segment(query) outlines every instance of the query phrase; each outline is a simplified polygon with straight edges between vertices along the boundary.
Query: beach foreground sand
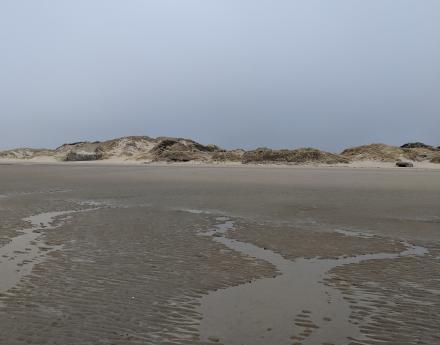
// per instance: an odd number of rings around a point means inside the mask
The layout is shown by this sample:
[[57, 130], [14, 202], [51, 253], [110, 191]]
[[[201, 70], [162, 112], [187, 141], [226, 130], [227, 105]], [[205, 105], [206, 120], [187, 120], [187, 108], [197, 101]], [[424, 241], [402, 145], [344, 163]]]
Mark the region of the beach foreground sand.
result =
[[440, 176], [438, 171], [426, 169], [398, 169], [295, 167], [283, 168], [244, 166], [97, 165], [76, 163], [70, 166], [66, 164], [0, 164], [0, 344], [274, 344], [440, 344]]
[[397, 167], [395, 162], [386, 162], [374, 160], [367, 160], [353, 161], [348, 163], [332, 164], [317, 163], [299, 164], [286, 164], [264, 163], [260, 164], [235, 162], [230, 161], [226, 162], [206, 162], [200, 161], [178, 162], [152, 162], [115, 158], [102, 160], [88, 161], [81, 161], [71, 162], [61, 161], [52, 157], [37, 157], [30, 159], [14, 159], [0, 158], [0, 165], [30, 165], [41, 164], [45, 165], [84, 166], [134, 166], [145, 165], [155, 167], [170, 167], [174, 166], [181, 167], [222, 167], [231, 168], [235, 167], [260, 168], [282, 168], [286, 169], [305, 168], [351, 168], [357, 169], [361, 168], [368, 169], [396, 169], [400, 170], [404, 169], [419, 170], [435, 170], [440, 171], [440, 164], [434, 163], [427, 161], [412, 162], [414, 166], [411, 168], [405, 168]]

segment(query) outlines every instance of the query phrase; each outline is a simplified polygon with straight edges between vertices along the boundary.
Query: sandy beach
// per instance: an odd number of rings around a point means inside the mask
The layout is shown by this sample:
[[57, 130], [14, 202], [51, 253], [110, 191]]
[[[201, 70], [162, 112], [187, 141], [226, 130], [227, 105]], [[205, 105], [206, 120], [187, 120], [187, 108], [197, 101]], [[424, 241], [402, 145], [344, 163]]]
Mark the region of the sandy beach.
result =
[[[133, 166], [146, 165], [154, 167], [179, 166], [182, 167], [222, 167], [231, 168], [235, 167], [268, 168], [311, 168], [315, 167], [322, 168], [356, 168], [379, 169], [396, 169], [400, 170], [405, 169], [396, 166], [395, 162], [383, 162], [371, 160], [359, 161], [355, 161], [344, 164], [321, 164], [317, 163], [303, 164], [277, 164], [271, 163], [257, 164], [249, 163], [245, 164], [238, 162], [203, 162], [199, 161], [179, 162], [153, 162], [114, 158], [103, 160], [70, 162], [62, 161], [53, 157], [38, 157], [30, 159], [14, 159], [0, 158], [0, 165], [6, 165], [10, 164], [19, 165], [33, 165], [37, 164], [52, 165], [62, 165], [69, 166], [82, 165], [91, 166], [95, 165], [100, 166]], [[424, 161], [419, 162], [413, 162], [414, 166], [409, 169], [440, 170], [440, 164]]]
[[440, 1], [229, 1], [76, 1], [1, 1], [0, 19], [2, 50], [0, 57], [0, 345], [440, 345], [440, 63]]
[[79, 164], [68, 166], [61, 164], [0, 165], [0, 276], [0, 343], [9, 344], [232, 344], [437, 344], [440, 340], [440, 309], [438, 283], [440, 279], [440, 178], [437, 171], [424, 169], [369, 169], [305, 167], [297, 168], [143, 165], [130, 166]]

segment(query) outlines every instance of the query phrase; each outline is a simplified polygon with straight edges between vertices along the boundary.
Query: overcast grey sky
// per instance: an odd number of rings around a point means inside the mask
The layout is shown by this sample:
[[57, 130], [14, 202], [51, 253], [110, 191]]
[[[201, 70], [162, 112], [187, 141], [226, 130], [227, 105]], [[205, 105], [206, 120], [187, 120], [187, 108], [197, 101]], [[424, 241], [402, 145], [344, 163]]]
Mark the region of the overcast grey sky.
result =
[[103, 139], [129, 135], [164, 135], [189, 137], [204, 143], [215, 143], [227, 148], [264, 146], [285, 147], [312, 146], [330, 150], [371, 142], [403, 143], [414, 139], [440, 145], [440, 0], [432, 0], [151, 0], [0, 0], [0, 149], [22, 146], [55, 147], [64, 142]]

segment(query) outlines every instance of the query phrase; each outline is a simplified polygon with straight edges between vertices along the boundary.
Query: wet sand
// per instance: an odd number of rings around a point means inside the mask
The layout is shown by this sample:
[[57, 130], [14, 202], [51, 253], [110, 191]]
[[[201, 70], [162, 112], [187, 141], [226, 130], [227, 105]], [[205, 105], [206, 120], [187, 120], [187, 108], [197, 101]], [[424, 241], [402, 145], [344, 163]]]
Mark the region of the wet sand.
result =
[[274, 265], [280, 273], [278, 277], [260, 279], [246, 284], [214, 292], [202, 298], [200, 312], [202, 316], [200, 331], [202, 340], [218, 339], [227, 344], [265, 344], [269, 341], [281, 344], [289, 344], [289, 339], [293, 339], [295, 343], [312, 344], [332, 343], [337, 344], [345, 343], [347, 338], [353, 339], [360, 336], [360, 329], [350, 322], [350, 304], [344, 300], [341, 292], [331, 286], [322, 284], [327, 272], [336, 267], [372, 260], [393, 259], [408, 256], [424, 256], [429, 251], [424, 247], [405, 244], [406, 249], [399, 253], [380, 253], [359, 255], [348, 257], [339, 257], [335, 259], [309, 259], [301, 258], [293, 261], [284, 259], [282, 256], [264, 248], [222, 236], [234, 228], [233, 221], [220, 217], [216, 219], [225, 222], [217, 224], [215, 229], [202, 234], [214, 236], [215, 240], [234, 250], [252, 257], [264, 260]]
[[39, 246], [38, 239], [42, 230], [52, 230], [56, 227], [52, 225], [55, 218], [69, 214], [69, 210], [64, 212], [49, 212], [35, 215], [24, 219], [24, 221], [32, 223], [30, 228], [20, 230], [23, 234], [17, 236], [11, 239], [9, 243], [0, 248], [0, 278], [0, 292], [5, 292], [16, 285], [20, 281], [22, 277], [30, 273], [34, 264], [43, 257], [46, 251], [61, 249], [56, 247], [51, 248], [49, 247]]
[[440, 175], [434, 171], [304, 168], [275, 169], [246, 167], [99, 166], [1, 165], [0, 171], [0, 344], [12, 344], [379, 344], [439, 344], [440, 338]]

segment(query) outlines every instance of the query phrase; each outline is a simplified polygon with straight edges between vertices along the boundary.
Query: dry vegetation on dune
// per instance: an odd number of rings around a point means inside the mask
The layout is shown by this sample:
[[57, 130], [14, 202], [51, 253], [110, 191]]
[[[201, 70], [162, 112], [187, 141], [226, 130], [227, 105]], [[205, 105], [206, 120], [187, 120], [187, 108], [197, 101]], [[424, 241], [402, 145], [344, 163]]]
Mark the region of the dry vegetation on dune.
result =
[[229, 161], [232, 162], [241, 162], [243, 156], [246, 151], [241, 149], [238, 149], [234, 150], [219, 150], [213, 153], [212, 158], [214, 161], [225, 162]]
[[150, 151], [157, 144], [156, 140], [147, 136], [131, 136], [127, 137], [121, 138], [105, 141], [100, 144], [97, 149], [98, 152], [102, 153], [104, 159], [107, 158], [115, 158], [113, 157], [124, 158], [129, 157], [133, 159], [145, 159], [144, 157], [145, 153]]
[[359, 161], [366, 160], [370, 161], [393, 162], [401, 160], [409, 160], [417, 162], [424, 161], [429, 161], [434, 162], [440, 158], [440, 149], [421, 143], [418, 142], [414, 143], [408, 143], [399, 147], [378, 143], [368, 145], [364, 145], [347, 149], [340, 154], [352, 160]]
[[348, 159], [339, 155], [334, 154], [316, 149], [312, 148], [303, 148], [292, 150], [274, 150], [266, 148], [261, 148], [251, 151], [245, 152], [242, 159], [242, 163], [276, 163], [295, 164], [318, 163], [326, 164], [349, 163]]
[[364, 145], [347, 149], [342, 152], [341, 155], [348, 158], [352, 160], [369, 160], [387, 162], [394, 162], [402, 158], [403, 150], [397, 147], [384, 144], [372, 144], [368, 145]]
[[218, 147], [214, 145], [209, 145], [205, 146], [192, 140], [179, 138], [163, 138], [151, 151], [154, 161], [183, 162], [195, 160], [198, 161], [206, 161], [210, 160], [212, 153], [218, 150]]
[[247, 164], [343, 164], [358, 161], [393, 162], [406, 161], [440, 163], [440, 148], [417, 142], [404, 144], [400, 147], [378, 143], [349, 148], [338, 154], [323, 151], [313, 148], [285, 149], [275, 150], [268, 148], [263, 148], [247, 151], [241, 149], [229, 150], [222, 149], [215, 145], [203, 145], [191, 139], [168, 137], [129, 136], [105, 141], [80, 142], [65, 144], [53, 150], [47, 149], [40, 149], [22, 148], [0, 152], [0, 158], [6, 159], [35, 160], [47, 158], [60, 161], [92, 161], [101, 160], [124, 161], [157, 162], [231, 162]]
[[67, 159], [69, 157], [69, 153], [73, 154], [79, 158], [73, 160], [83, 160], [80, 158], [95, 155], [97, 160], [102, 159], [118, 158], [135, 160], [141, 157], [142, 159], [149, 158], [144, 155], [148, 152], [156, 145], [156, 140], [146, 136], [129, 136], [131, 137], [126, 137], [109, 140], [101, 142], [81, 142], [63, 145], [55, 150], [63, 160], [64, 154]]
[[42, 149], [22, 148], [19, 148], [15, 149], [3, 151], [0, 151], [0, 158], [9, 159], [29, 159], [41, 156], [49, 156], [53, 154], [53, 151], [48, 149]]

